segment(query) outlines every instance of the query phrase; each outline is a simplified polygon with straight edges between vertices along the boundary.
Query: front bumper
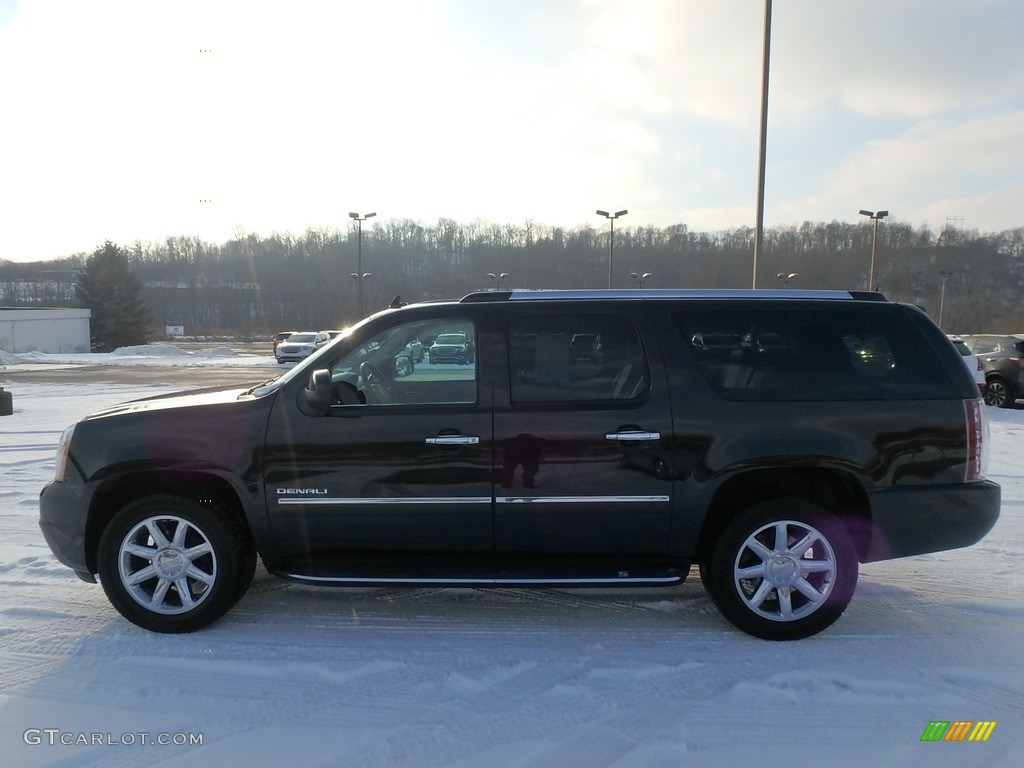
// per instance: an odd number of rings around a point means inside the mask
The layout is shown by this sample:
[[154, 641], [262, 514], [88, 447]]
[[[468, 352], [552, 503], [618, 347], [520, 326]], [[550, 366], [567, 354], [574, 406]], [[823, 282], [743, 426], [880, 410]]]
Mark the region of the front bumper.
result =
[[46, 542], [57, 559], [63, 564], [73, 569], [83, 578], [90, 581], [93, 570], [89, 565], [86, 548], [86, 529], [91, 498], [91, 491], [87, 486], [54, 481], [45, 486], [40, 493], [40, 527]]
[[872, 532], [870, 545], [863, 562], [870, 562], [948, 550], [972, 545], [982, 539], [994, 526], [999, 516], [1001, 493], [1000, 485], [987, 480], [982, 482], [932, 486], [900, 487], [869, 493], [872, 515]]

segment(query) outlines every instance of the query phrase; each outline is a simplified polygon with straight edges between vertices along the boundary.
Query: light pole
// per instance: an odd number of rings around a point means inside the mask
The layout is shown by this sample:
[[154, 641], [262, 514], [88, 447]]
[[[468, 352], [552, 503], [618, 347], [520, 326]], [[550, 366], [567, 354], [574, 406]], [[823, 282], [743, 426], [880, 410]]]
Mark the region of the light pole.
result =
[[781, 272], [777, 274], [777, 278], [783, 283], [784, 287], [788, 289], [790, 281], [791, 281], [798, 276], [798, 273], [789, 273]]
[[870, 266], [868, 284], [868, 290], [871, 291], [875, 290], [874, 283], [875, 261], [877, 244], [878, 222], [889, 215], [889, 210], [882, 210], [875, 212], [861, 209], [858, 214], [866, 216], [873, 220], [873, 230]]
[[757, 288], [758, 269], [763, 245], [764, 198], [766, 155], [768, 112], [770, 49], [771, 34], [772, 0], [765, 0], [761, 102], [758, 173], [757, 184], [756, 213], [752, 284], [753, 289]]
[[630, 277], [637, 282], [639, 288], [643, 288], [644, 282], [653, 276], [653, 273], [647, 272], [642, 274], [635, 272], [631, 272]]
[[350, 275], [357, 280], [358, 286], [358, 303], [359, 319], [361, 320], [364, 316], [363, 280], [371, 275], [368, 273], [363, 273], [361, 259], [361, 236], [362, 222], [377, 215], [375, 211], [361, 216], [358, 212], [350, 212], [349, 217], [357, 222], [358, 228], [357, 251], [357, 272]]
[[939, 274], [941, 278], [941, 285], [940, 302], [938, 322], [941, 329], [943, 322], [944, 300], [947, 280], [954, 274], [952, 271], [940, 271]]
[[507, 279], [510, 275], [506, 272], [501, 272], [497, 274], [495, 273], [487, 273], [486, 276], [496, 283], [494, 288], [496, 291], [500, 288], [500, 284], [503, 279]]
[[596, 210], [597, 214], [605, 217], [609, 220], [610, 228], [609, 245], [608, 268], [608, 288], [612, 289], [613, 259], [614, 237], [614, 220], [627, 214], [628, 210], [623, 209], [614, 213], [602, 210]]

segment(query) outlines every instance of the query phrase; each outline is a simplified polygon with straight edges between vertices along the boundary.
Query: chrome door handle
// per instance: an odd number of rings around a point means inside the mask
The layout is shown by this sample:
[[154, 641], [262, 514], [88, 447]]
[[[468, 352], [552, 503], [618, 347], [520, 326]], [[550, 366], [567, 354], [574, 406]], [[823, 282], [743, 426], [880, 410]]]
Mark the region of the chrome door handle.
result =
[[435, 437], [429, 437], [425, 439], [425, 444], [436, 445], [472, 445], [479, 444], [480, 440], [478, 436], [455, 434], [457, 435], [439, 435]]
[[643, 441], [653, 441], [660, 440], [661, 436], [660, 432], [654, 432], [639, 430], [624, 430], [616, 432], [606, 433], [605, 437], [607, 440], [628, 442]]

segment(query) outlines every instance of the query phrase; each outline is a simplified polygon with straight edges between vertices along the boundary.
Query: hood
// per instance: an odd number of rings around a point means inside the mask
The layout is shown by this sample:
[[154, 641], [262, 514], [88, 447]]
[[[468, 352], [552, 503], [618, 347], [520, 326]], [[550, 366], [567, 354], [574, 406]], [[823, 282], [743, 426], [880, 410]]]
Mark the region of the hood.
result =
[[163, 394], [119, 404], [93, 413], [85, 417], [83, 421], [139, 412], [218, 405], [235, 402], [241, 399], [249, 392], [249, 388], [232, 387], [228, 388], [218, 387], [193, 390], [185, 392]]

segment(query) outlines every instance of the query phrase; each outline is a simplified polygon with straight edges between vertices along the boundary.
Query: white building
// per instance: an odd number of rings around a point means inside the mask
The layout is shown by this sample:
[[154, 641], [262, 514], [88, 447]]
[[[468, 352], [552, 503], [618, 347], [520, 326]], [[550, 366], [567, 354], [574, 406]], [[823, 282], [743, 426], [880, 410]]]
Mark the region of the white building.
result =
[[36, 351], [47, 353], [77, 353], [90, 351], [90, 310], [75, 308], [50, 308], [17, 307], [13, 308], [0, 308], [0, 350], [12, 353], [20, 353]]

